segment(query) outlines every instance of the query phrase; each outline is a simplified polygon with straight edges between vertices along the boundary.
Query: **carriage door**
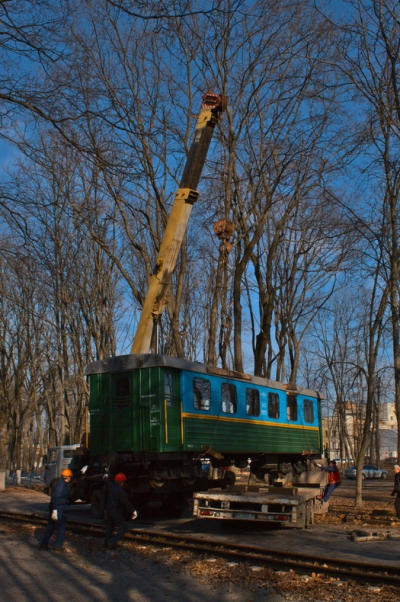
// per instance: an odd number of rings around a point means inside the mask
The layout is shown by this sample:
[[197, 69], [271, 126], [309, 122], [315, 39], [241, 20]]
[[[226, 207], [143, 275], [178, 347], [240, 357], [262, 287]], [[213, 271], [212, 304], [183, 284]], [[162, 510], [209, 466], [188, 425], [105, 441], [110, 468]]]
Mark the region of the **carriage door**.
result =
[[132, 439], [133, 435], [132, 431], [133, 415], [132, 392], [132, 372], [126, 372], [115, 373], [111, 374], [111, 388], [112, 394], [110, 418], [110, 449], [116, 451], [124, 451], [131, 450], [133, 442]]
[[164, 434], [162, 447], [163, 451], [179, 451], [181, 448], [181, 411], [180, 388], [179, 373], [175, 371], [167, 369], [163, 371], [164, 377], [161, 381], [160, 385], [164, 387], [163, 395]]

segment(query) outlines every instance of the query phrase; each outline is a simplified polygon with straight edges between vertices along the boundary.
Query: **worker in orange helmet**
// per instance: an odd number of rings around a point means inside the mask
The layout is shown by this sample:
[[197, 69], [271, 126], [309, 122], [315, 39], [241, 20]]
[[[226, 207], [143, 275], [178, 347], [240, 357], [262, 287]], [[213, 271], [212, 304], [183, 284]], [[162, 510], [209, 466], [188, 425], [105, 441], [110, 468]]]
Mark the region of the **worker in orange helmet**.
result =
[[[122, 538], [129, 528], [128, 519], [136, 519], [137, 513], [128, 498], [127, 493], [124, 488], [127, 480], [125, 473], [117, 473], [114, 478], [114, 482], [110, 482], [108, 488], [106, 510], [107, 514], [104, 549], [113, 549], [117, 547], [118, 541]], [[118, 528], [117, 532], [113, 535], [115, 528]]]
[[68, 501], [69, 490], [68, 485], [73, 475], [72, 471], [68, 469], [64, 469], [61, 474], [61, 476], [57, 481], [53, 489], [49, 506], [49, 513], [50, 515], [44, 536], [40, 544], [39, 549], [41, 551], [50, 549], [48, 545], [50, 539], [55, 531], [57, 531], [57, 535], [55, 545], [53, 549], [55, 551], [61, 551], [65, 539], [66, 525], [64, 513], [65, 506], [67, 505]]

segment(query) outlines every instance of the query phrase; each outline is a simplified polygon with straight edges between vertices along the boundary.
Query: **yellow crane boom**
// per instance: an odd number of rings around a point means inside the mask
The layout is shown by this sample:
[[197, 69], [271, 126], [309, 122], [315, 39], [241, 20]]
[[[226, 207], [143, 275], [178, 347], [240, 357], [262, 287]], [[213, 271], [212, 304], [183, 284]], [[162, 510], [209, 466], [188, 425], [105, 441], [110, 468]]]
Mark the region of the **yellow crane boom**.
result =
[[208, 93], [203, 96], [203, 100], [194, 135], [179, 188], [176, 193], [156, 262], [147, 293], [131, 351], [132, 354], [139, 353], [148, 353], [151, 345], [153, 329], [166, 306], [168, 290], [177, 259], [185, 234], [192, 207], [199, 195], [197, 188], [215, 127], [221, 114], [226, 109], [226, 97], [212, 93]]

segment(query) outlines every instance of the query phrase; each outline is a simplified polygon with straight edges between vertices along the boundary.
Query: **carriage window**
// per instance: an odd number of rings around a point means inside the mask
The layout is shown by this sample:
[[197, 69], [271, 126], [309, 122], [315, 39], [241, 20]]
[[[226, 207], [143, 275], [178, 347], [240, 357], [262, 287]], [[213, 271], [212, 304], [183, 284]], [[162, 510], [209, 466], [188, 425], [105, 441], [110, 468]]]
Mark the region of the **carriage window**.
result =
[[313, 401], [309, 399], [305, 399], [304, 402], [304, 418], [305, 422], [309, 423], [313, 423], [314, 421], [314, 410]]
[[114, 382], [113, 386], [114, 390], [114, 394], [113, 405], [116, 410], [126, 410], [130, 408], [132, 403], [131, 394], [131, 381], [130, 374], [125, 373], [123, 374], [118, 374], [114, 376]]
[[279, 419], [280, 414], [279, 401], [279, 395], [276, 393], [270, 393], [272, 392], [268, 393], [268, 417], [270, 418]]
[[247, 415], [254, 416], [259, 416], [260, 414], [259, 391], [255, 389], [246, 388], [246, 411]]
[[287, 398], [287, 419], [291, 421], [297, 421], [298, 417], [297, 406], [297, 400], [296, 396], [292, 395], [288, 395]]
[[211, 387], [210, 383], [207, 379], [197, 378], [193, 378], [193, 398], [194, 408], [196, 409], [209, 411], [211, 406]]
[[222, 411], [225, 413], [234, 414], [237, 410], [237, 399], [236, 386], [228, 383], [222, 383], [221, 388], [221, 397]]
[[127, 375], [123, 376], [121, 376], [116, 378], [115, 383], [115, 397], [117, 398], [126, 397], [130, 396], [130, 377]]
[[171, 373], [164, 373], [164, 397], [167, 402], [167, 406], [169, 407], [173, 407], [175, 402], [174, 398], [173, 381], [173, 374]]

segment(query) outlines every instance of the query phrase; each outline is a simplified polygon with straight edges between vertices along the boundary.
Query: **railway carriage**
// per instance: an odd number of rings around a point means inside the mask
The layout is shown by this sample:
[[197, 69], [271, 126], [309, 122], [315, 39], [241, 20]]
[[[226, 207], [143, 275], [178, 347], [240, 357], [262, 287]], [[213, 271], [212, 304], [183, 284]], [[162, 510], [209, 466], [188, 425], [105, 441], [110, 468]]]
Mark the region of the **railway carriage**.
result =
[[85, 369], [90, 385], [90, 448], [93, 455], [105, 454], [114, 471], [122, 470], [128, 474], [132, 497], [146, 504], [150, 501], [163, 501], [171, 507], [171, 495], [179, 508], [192, 492], [207, 488], [207, 481], [202, 470], [202, 461], [206, 458], [217, 468], [225, 468], [232, 465], [242, 468], [251, 460], [251, 471], [261, 478], [272, 480], [288, 475], [307, 473], [310, 458], [321, 456], [322, 436], [320, 414], [320, 397], [316, 392], [304, 389], [289, 390], [285, 385], [262, 378], [156, 354], [137, 354], [114, 357], [92, 363]]

